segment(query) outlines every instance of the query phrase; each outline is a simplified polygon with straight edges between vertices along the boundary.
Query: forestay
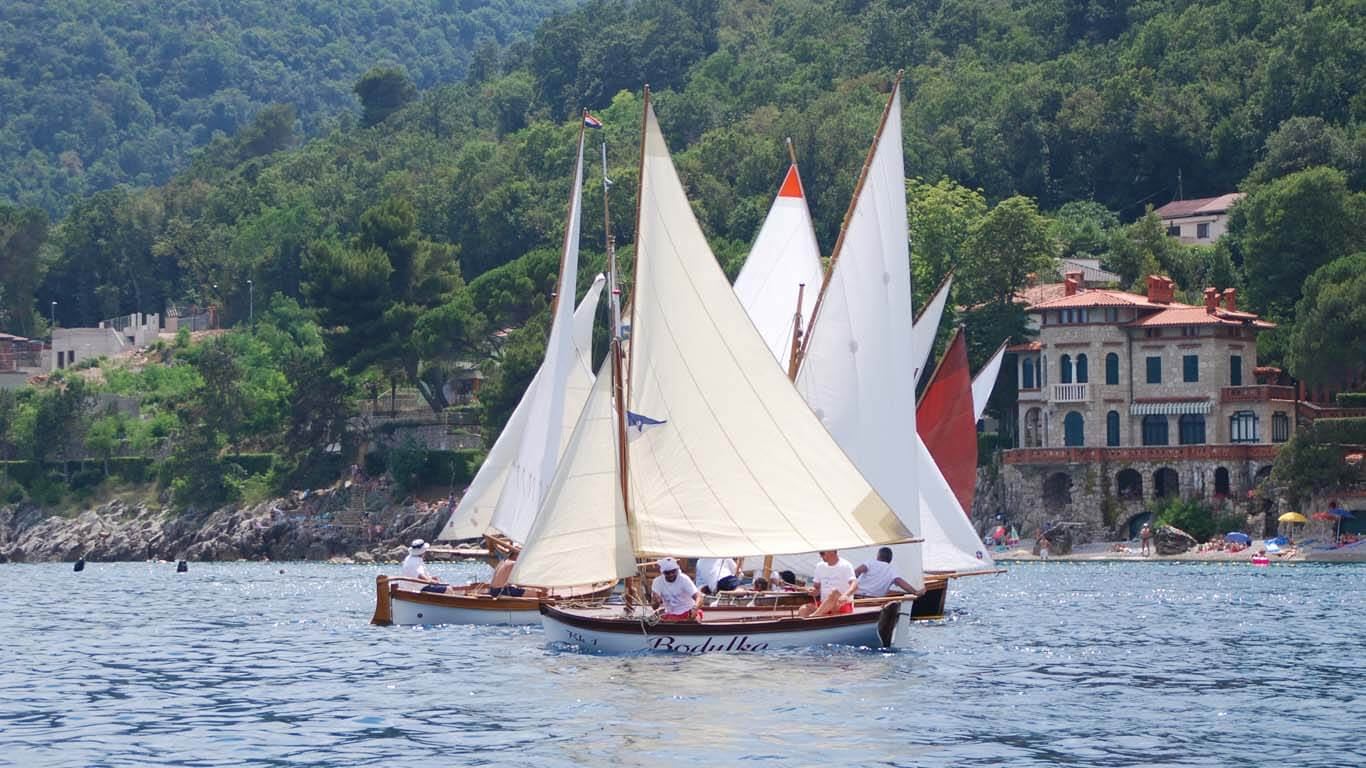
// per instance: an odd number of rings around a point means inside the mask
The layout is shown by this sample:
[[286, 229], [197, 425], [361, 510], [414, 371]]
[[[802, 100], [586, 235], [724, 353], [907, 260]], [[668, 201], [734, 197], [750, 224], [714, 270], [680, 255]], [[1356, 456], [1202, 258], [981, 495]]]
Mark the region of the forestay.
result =
[[[916, 436], [911, 292], [901, 131], [900, 84], [898, 80], [887, 106], [879, 136], [869, 157], [832, 262], [828, 282], [813, 317], [797, 381], [798, 389], [842, 448], [910, 530], [919, 530], [920, 502], [912, 457], [906, 455]], [[905, 578], [920, 587], [922, 570], [920, 546], [896, 546], [895, 559]]]
[[[807, 202], [796, 165], [792, 163], [734, 286], [734, 291], [773, 354], [785, 370], [789, 361], [794, 316], [799, 310], [803, 328], [807, 326], [823, 274], [821, 261]], [[796, 305], [801, 285], [806, 285], [800, 308]]]

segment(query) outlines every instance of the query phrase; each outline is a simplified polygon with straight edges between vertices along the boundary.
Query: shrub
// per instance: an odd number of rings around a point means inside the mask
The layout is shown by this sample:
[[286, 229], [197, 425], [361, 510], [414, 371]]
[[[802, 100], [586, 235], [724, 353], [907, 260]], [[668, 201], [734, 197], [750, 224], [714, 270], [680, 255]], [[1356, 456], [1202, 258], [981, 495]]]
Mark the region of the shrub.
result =
[[[1198, 541], [1204, 541], [1223, 531], [1218, 529], [1226, 522], [1222, 516], [1216, 517], [1213, 509], [1201, 500], [1172, 498], [1167, 500], [1153, 502], [1150, 509], [1158, 526], [1169, 525], [1187, 532]], [[1240, 517], [1238, 522], [1231, 527], [1235, 529], [1242, 526]]]
[[1366, 408], [1366, 392], [1344, 392], [1336, 395], [1337, 404], [1341, 407], [1348, 408]]

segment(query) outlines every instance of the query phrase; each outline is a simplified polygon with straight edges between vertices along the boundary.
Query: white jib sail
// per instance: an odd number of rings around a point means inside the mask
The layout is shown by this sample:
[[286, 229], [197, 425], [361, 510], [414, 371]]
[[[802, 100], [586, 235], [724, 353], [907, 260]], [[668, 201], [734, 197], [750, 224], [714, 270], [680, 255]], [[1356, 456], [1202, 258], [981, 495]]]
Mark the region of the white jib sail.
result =
[[986, 550], [948, 482], [940, 471], [926, 445], [917, 435], [915, 442], [915, 465], [919, 474], [920, 508], [920, 533], [924, 540], [922, 548], [924, 570], [928, 572], [967, 572], [994, 567], [994, 561]]
[[734, 285], [734, 291], [771, 351], [786, 371], [788, 365], [799, 286], [806, 285], [800, 310], [803, 329], [807, 325], [823, 276], [823, 271], [812, 222], [796, 164], [789, 166], [786, 176]]
[[635, 574], [635, 561], [622, 500], [616, 441], [617, 428], [611, 393], [610, 355], [597, 377], [538, 514], [511, 575], [515, 583], [542, 586], [577, 586], [626, 577]]
[[[507, 478], [494, 510], [490, 525], [515, 542], [524, 542], [554, 474], [563, 440], [566, 417], [566, 402], [575, 370], [581, 368], [574, 342], [573, 303], [577, 281], [583, 171], [583, 138], [581, 129], [576, 157], [568, 216], [562, 254], [555, 306], [544, 359], [538, 374], [542, 381], [532, 400], [521, 444], [508, 467]], [[572, 422], [579, 414], [571, 413], [567, 415]]]
[[[912, 312], [907, 219], [901, 131], [901, 105], [899, 80], [884, 113], [884, 122], [847, 221], [825, 292], [815, 314], [796, 386], [836, 440], [908, 529], [920, 532], [920, 504], [913, 446], [916, 439]], [[923, 584], [921, 547], [917, 545], [894, 546], [894, 559], [903, 577], [918, 588]]]
[[653, 111], [647, 100], [642, 152], [631, 345], [629, 411], [654, 421], [629, 442], [629, 500], [636, 551], [643, 555], [738, 556], [869, 545], [905, 539], [911, 534], [820, 424], [779, 367], [721, 271], [688, 202]]
[[974, 378], [971, 385], [972, 389], [974, 413], [974, 420], [980, 420], [995, 386], [999, 373], [1005, 351], [1006, 345], [1002, 344], [993, 356]]
[[912, 359], [914, 367], [915, 382], [918, 384], [920, 377], [928, 368], [927, 364], [942, 317], [952, 280], [947, 278], [928, 303], [920, 318], [914, 321], [913, 326]]

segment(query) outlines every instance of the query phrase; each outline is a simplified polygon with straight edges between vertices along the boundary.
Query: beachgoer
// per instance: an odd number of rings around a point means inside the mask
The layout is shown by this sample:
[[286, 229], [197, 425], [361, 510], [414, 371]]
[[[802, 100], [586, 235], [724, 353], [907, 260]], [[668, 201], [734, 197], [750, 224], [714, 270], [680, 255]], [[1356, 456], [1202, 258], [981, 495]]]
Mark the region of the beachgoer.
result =
[[696, 569], [696, 584], [706, 594], [714, 594], [719, 591], [736, 589], [739, 583], [736, 577], [737, 567], [735, 560], [728, 558], [698, 558]]
[[853, 609], [853, 598], [858, 587], [858, 581], [852, 565], [834, 550], [827, 550], [819, 553], [821, 558], [814, 571], [812, 594], [812, 602], [801, 607], [798, 616], [811, 618], [839, 613], [851, 613]]
[[1140, 530], [1141, 548], [1141, 554], [1146, 555], [1150, 555], [1150, 541], [1152, 537], [1152, 532], [1149, 525], [1145, 523]]
[[651, 584], [651, 601], [655, 608], [663, 608], [662, 621], [673, 621], [702, 620], [701, 604], [702, 594], [691, 579], [680, 571], [678, 562], [673, 557], [665, 557], [659, 561], [661, 575], [656, 577]]
[[1049, 549], [1050, 543], [1047, 537], [1041, 534], [1038, 540], [1039, 554], [1040, 559], [1045, 560], [1049, 560]]
[[421, 539], [415, 539], [409, 547], [408, 554], [402, 562], [400, 575], [405, 578], [426, 583], [420, 591], [441, 593], [446, 591], [447, 586], [430, 574], [426, 567], [423, 557], [429, 548], [429, 544]]
[[918, 596], [924, 592], [917, 590], [897, 574], [895, 567], [892, 565], [893, 553], [890, 547], [883, 547], [878, 550], [876, 559], [859, 565], [854, 571], [858, 581], [857, 596], [880, 597], [890, 594], [893, 585], [905, 592]]

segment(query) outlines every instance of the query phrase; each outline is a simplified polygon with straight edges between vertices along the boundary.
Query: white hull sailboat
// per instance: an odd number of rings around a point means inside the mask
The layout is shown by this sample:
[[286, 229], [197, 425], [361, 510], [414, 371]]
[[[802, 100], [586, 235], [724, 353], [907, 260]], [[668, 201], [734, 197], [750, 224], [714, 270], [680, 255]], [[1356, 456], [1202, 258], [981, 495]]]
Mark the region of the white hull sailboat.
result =
[[[548, 586], [637, 577], [637, 560], [665, 557], [739, 557], [913, 542], [913, 535], [835, 442], [781, 370], [772, 364], [770, 348], [733, 293], [695, 218], [660, 130], [646, 89], [642, 130], [629, 360], [624, 357], [620, 305], [613, 290], [613, 348], [600, 374], [513, 573], [514, 581]], [[742, 652], [834, 643], [888, 647], [905, 634], [895, 631], [911, 601], [895, 598], [884, 605], [816, 618], [796, 618], [792, 608], [713, 610], [701, 621], [673, 623], [651, 630], [644, 614], [622, 615], [620, 607], [545, 606], [541, 609], [548, 640], [595, 652]], [[616, 275], [614, 251], [609, 244], [609, 272]]]
[[540, 623], [540, 606], [557, 600], [600, 599], [610, 594], [615, 584], [607, 583], [584, 588], [555, 590], [550, 597], [489, 596], [486, 585], [477, 584], [440, 593], [419, 591], [425, 583], [405, 579], [380, 576], [377, 582], [377, 605], [388, 610], [386, 615], [378, 611], [373, 624], [384, 625], [415, 626], [451, 624], [498, 625], [535, 625]]
[[904, 640], [910, 620], [909, 606], [895, 600], [860, 605], [851, 613], [812, 619], [798, 618], [794, 609], [775, 610], [770, 608], [707, 609], [701, 622], [654, 622], [654, 612], [640, 607], [625, 612], [621, 605], [572, 610], [547, 605], [540, 608], [548, 642], [592, 653], [617, 654], [656, 652], [680, 654], [743, 653], [840, 645], [871, 648], [894, 648]]

